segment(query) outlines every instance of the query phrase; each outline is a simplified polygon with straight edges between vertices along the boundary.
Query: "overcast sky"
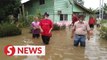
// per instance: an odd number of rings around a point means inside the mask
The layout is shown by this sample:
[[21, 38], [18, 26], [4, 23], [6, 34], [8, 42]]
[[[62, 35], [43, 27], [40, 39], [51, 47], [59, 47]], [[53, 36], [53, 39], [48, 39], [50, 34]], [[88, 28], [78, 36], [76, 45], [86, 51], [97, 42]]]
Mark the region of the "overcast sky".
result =
[[[84, 0], [85, 4], [84, 2], [84, 6], [88, 8], [92, 8], [95, 9], [99, 7], [99, 1], [101, 0]], [[21, 3], [25, 2], [30, 0], [22, 0], [21, 2], [23, 2]], [[107, 0], [104, 0], [105, 3], [107, 3]]]
[[25, 3], [26, 1], [30, 1], [28, 0], [21, 0], [21, 3]]
[[[91, 8], [95, 9], [99, 7], [100, 1], [101, 0], [84, 0], [85, 4], [84, 2], [84, 6], [88, 8]], [[107, 3], [107, 0], [104, 0], [104, 3]]]

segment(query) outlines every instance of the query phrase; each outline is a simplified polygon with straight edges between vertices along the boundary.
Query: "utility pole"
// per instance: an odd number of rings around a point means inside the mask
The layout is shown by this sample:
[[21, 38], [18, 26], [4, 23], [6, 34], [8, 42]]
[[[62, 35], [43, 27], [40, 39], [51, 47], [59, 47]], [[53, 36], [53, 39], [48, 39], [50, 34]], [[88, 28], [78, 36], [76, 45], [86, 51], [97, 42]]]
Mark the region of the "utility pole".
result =
[[103, 10], [104, 4], [104, 0], [102, 0], [102, 6], [101, 4], [102, 8], [102, 18], [103, 20], [103, 16], [104, 8]]
[[101, 0], [99, 2], [99, 20], [101, 20]]
[[99, 7], [99, 19], [102, 20], [103, 19], [103, 15], [104, 9], [103, 10], [104, 0], [100, 0], [99, 4], [100, 2]]
[[22, 8], [23, 18], [25, 21], [25, 13], [24, 4], [22, 4]]

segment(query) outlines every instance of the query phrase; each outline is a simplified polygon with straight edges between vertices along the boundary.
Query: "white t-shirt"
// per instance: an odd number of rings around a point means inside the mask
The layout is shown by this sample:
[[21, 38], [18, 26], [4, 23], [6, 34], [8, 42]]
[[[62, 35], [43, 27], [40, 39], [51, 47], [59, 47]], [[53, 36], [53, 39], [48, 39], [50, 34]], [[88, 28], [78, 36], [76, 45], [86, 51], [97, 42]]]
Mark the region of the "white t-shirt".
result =
[[88, 33], [86, 32], [90, 30], [90, 28], [87, 22], [85, 21], [82, 22], [84, 23], [80, 23], [78, 20], [77, 22], [75, 22], [73, 29], [75, 29], [75, 32], [73, 33], [80, 35], [86, 35]]

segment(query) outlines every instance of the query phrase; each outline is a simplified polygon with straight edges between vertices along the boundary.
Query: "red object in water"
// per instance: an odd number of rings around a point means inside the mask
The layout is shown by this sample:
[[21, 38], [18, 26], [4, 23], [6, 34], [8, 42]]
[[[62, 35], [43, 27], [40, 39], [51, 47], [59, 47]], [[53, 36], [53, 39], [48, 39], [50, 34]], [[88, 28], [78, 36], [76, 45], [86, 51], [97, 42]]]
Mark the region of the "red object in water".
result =
[[78, 21], [78, 17], [75, 15], [73, 15], [72, 18], [72, 24], [74, 25], [75, 22]]
[[95, 24], [96, 21], [95, 18], [91, 17], [89, 20], [89, 24]]

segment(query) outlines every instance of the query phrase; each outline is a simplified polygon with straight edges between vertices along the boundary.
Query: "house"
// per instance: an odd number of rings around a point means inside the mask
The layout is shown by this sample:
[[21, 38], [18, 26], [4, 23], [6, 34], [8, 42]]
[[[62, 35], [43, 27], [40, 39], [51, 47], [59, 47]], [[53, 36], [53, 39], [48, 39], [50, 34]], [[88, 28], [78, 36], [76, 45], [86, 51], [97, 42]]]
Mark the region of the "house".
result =
[[39, 11], [41, 14], [45, 14], [43, 13], [48, 12], [50, 15], [49, 19], [50, 17], [51, 21], [52, 19], [54, 23], [61, 22], [65, 21], [66, 22], [70, 23], [72, 20], [72, 14], [74, 13], [81, 14], [85, 14], [86, 18], [84, 19], [88, 20], [90, 15], [92, 12], [90, 11], [82, 5], [77, 2], [78, 1], [72, 0], [31, 0], [26, 3], [24, 3], [25, 11], [26, 12], [28, 12], [28, 15], [36, 16]]

